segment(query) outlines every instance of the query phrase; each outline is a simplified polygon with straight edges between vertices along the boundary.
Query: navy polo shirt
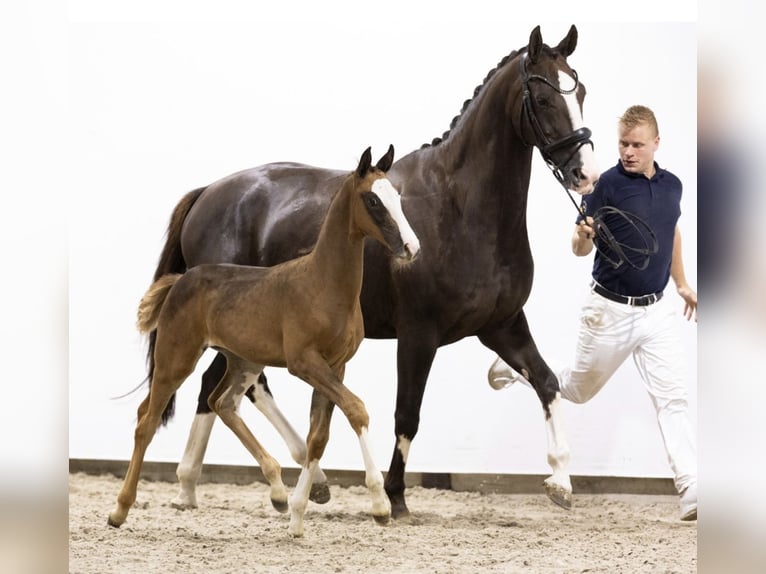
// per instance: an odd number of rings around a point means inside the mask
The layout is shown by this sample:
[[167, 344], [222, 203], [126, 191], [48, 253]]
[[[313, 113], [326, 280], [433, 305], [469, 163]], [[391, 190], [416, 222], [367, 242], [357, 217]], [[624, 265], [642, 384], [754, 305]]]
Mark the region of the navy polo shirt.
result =
[[[638, 270], [625, 263], [616, 268], [596, 249], [594, 260], [592, 276], [602, 286], [615, 293], [628, 296], [639, 296], [663, 291], [669, 281], [675, 228], [681, 212], [682, 183], [676, 176], [654, 164], [656, 173], [650, 180], [643, 175], [626, 172], [619, 161], [618, 164], [602, 174], [592, 194], [584, 196], [585, 213], [591, 217], [601, 206], [613, 206], [620, 210], [637, 216], [647, 223], [657, 237], [658, 253], [649, 256], [648, 266], [643, 270]], [[606, 215], [603, 220], [618, 242], [639, 249], [644, 249], [651, 244], [640, 226], [636, 228], [620, 216]], [[632, 254], [626, 248], [625, 253], [638, 265], [644, 261], [645, 255]], [[610, 258], [616, 258], [606, 249]]]

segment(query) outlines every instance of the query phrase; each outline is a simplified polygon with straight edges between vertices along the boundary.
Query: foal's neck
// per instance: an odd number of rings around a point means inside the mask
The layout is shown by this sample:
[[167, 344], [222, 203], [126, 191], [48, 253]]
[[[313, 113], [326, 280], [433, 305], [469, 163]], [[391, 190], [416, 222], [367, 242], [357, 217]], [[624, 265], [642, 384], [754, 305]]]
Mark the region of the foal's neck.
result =
[[352, 220], [353, 206], [353, 182], [346, 182], [333, 199], [319, 233], [319, 237], [311, 254], [315, 264], [315, 269], [319, 276], [317, 280], [333, 286], [333, 291], [342, 297], [353, 297], [357, 300], [361, 290], [363, 261], [364, 237], [355, 227]]

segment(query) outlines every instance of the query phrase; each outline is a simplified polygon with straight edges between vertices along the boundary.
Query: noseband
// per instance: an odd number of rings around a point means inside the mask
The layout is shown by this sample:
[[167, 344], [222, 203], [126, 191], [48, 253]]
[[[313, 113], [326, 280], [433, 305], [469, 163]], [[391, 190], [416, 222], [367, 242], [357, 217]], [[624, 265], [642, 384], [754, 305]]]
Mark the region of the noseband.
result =
[[[648, 265], [650, 257], [658, 251], [656, 235], [646, 221], [635, 215], [610, 206], [603, 206], [593, 214], [594, 245], [601, 255], [616, 269], [624, 263], [637, 270], [644, 270]], [[582, 127], [555, 141], [550, 141], [544, 132], [536, 115], [529, 83], [534, 80], [543, 83], [562, 95], [569, 95], [575, 93], [579, 86], [579, 79], [575, 70], [572, 70], [575, 86], [569, 90], [562, 89], [543, 76], [528, 73], [527, 68], [528, 52], [523, 52], [520, 61], [520, 68], [523, 90], [522, 94], [523, 112], [535, 135], [537, 146], [546, 164], [551, 170], [584, 220], [586, 218], [584, 201], [578, 206], [568, 189], [564, 175], [564, 169], [583, 145], [588, 144], [594, 147], [591, 138], [592, 132], [588, 127]], [[623, 218], [627, 223], [643, 241], [644, 247], [633, 247], [617, 240], [607, 226], [603, 219], [608, 216]], [[564, 162], [558, 163], [552, 157], [552, 153], [572, 145], [572, 152]], [[632, 260], [631, 255], [644, 257], [638, 263]], [[523, 135], [519, 134], [524, 145], [532, 145], [524, 141]]]

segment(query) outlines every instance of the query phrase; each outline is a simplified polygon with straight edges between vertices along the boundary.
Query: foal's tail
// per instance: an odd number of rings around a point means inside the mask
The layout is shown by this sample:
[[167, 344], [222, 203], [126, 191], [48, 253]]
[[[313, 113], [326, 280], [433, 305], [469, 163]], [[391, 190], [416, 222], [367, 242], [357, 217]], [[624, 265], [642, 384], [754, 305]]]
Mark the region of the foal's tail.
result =
[[[184, 222], [191, 209], [205, 188], [199, 188], [187, 193], [179, 202], [174, 209], [168, 225], [165, 244], [161, 253], [153, 279], [156, 281], [167, 274], [183, 274], [187, 269], [181, 247], [181, 233]], [[154, 369], [154, 352], [156, 337], [156, 323], [151, 326], [148, 339], [147, 358], [148, 381], [150, 386]], [[164, 425], [174, 416], [175, 396], [173, 394], [162, 415], [162, 424]]]
[[181, 274], [168, 274], [163, 276], [152, 284], [141, 300], [138, 308], [137, 327], [140, 332], [145, 333], [151, 332], [156, 333], [156, 329], [158, 322], [161, 309], [170, 290], [182, 276]]

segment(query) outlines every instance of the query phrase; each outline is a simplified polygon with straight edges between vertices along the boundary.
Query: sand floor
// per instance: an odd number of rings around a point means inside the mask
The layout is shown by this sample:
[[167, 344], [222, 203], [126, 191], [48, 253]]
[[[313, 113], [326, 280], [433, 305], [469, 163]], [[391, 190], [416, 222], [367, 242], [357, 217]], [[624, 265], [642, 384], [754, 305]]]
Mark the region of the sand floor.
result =
[[178, 487], [173, 483], [140, 481], [136, 504], [121, 529], [108, 527], [106, 521], [122, 481], [112, 476], [94, 476], [78, 473], [69, 476], [69, 573], [173, 573], [296, 572], [305, 573], [432, 573], [523, 572], [530, 573], [637, 572], [688, 573], [697, 571], [697, 524], [680, 522], [677, 497], [652, 495], [574, 495], [574, 507], [570, 512], [553, 505], [545, 495], [485, 494], [415, 487], [408, 489], [408, 504], [413, 514], [410, 523], [393, 522], [388, 526], [378, 526], [369, 515], [370, 499], [365, 488], [331, 486], [332, 500], [324, 505], [310, 503], [305, 519], [305, 537], [294, 539], [288, 534], [289, 514], [278, 514], [271, 506], [266, 485], [201, 484], [198, 488], [199, 509], [179, 511], [169, 505]]

